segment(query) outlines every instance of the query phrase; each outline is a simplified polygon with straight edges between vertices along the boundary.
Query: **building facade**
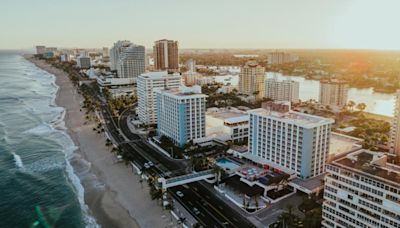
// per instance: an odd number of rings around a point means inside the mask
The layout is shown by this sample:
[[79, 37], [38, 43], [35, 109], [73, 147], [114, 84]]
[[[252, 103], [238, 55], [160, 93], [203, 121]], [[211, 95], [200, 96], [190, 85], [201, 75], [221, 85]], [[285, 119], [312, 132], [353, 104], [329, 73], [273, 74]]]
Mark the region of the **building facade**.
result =
[[156, 94], [155, 89], [163, 89], [170, 88], [168, 89], [178, 88], [182, 85], [180, 73], [168, 74], [167, 70], [162, 72], [151, 72], [142, 74], [138, 77], [137, 82], [138, 106], [138, 116], [141, 122], [149, 125], [157, 123], [157, 115]]
[[36, 54], [45, 54], [46, 52], [46, 46], [36, 46]]
[[391, 143], [390, 148], [390, 152], [395, 154], [398, 156], [400, 156], [400, 90], [398, 90], [396, 94], [395, 106], [394, 113], [394, 117], [392, 121], [391, 129], [390, 134], [390, 141]]
[[121, 53], [127, 48], [133, 44], [131, 42], [127, 40], [122, 40], [124, 41], [118, 41], [115, 43], [114, 44], [112, 48], [111, 46], [110, 53], [110, 69], [113, 70], [113, 71], [118, 69], [118, 66], [120, 58]]
[[91, 66], [91, 61], [90, 57], [82, 56], [81, 56], [77, 58], [77, 67], [81, 68], [82, 69], [89, 69]]
[[269, 65], [283, 64], [288, 63], [295, 62], [298, 60], [298, 56], [290, 53], [276, 51], [274, 52], [268, 53], [267, 60]]
[[377, 152], [373, 152], [361, 149], [361, 150], [351, 153], [327, 165], [327, 174], [325, 178], [324, 198], [322, 216], [323, 220], [322, 227], [361, 227], [365, 228], [374, 227], [389, 228], [400, 227], [400, 167], [394, 156], [385, 153]]
[[174, 72], [178, 72], [179, 70], [179, 63], [178, 46], [178, 42], [176, 41], [164, 39], [156, 41], [153, 47], [154, 61], [154, 66], [155, 70], [160, 70], [164, 71], [165, 70]]
[[321, 81], [320, 84], [319, 101], [322, 105], [334, 107], [339, 107], [341, 108], [346, 106], [348, 97], [348, 85], [342, 82], [338, 81], [332, 81]]
[[205, 123], [206, 101], [207, 96], [201, 93], [201, 86], [185, 87], [182, 86], [178, 89], [170, 89], [156, 90], [157, 96], [157, 131], [159, 137], [165, 136], [171, 139], [176, 144], [179, 146], [185, 145], [188, 141], [200, 138], [205, 137]]
[[270, 78], [265, 80], [265, 97], [270, 98], [276, 101], [283, 101], [298, 102], [299, 100], [299, 82], [298, 82], [291, 80], [284, 80], [280, 81], [276, 78]]
[[208, 137], [213, 136], [224, 141], [241, 142], [247, 142], [248, 138], [249, 122], [249, 117], [247, 113], [234, 108], [227, 109], [221, 108], [209, 108], [206, 113], [206, 134]]
[[273, 166], [282, 170], [290, 170], [295, 172], [297, 176], [304, 179], [316, 176], [325, 172], [325, 166], [328, 158], [330, 138], [331, 126], [335, 120], [297, 112], [291, 110], [289, 102], [267, 102], [262, 108], [248, 111], [250, 116], [249, 139], [248, 145], [249, 151], [254, 157], [260, 158]]
[[132, 45], [124, 49], [120, 54], [120, 58], [118, 64], [117, 70], [119, 77], [124, 78], [135, 78], [139, 76], [141, 74], [145, 72], [145, 50], [144, 46], [136, 45]]
[[265, 86], [264, 87], [265, 75], [265, 68], [261, 66], [255, 61], [249, 61], [242, 67], [241, 68], [239, 76], [239, 93], [251, 96], [256, 96], [257, 98], [261, 98], [264, 96], [264, 92]]

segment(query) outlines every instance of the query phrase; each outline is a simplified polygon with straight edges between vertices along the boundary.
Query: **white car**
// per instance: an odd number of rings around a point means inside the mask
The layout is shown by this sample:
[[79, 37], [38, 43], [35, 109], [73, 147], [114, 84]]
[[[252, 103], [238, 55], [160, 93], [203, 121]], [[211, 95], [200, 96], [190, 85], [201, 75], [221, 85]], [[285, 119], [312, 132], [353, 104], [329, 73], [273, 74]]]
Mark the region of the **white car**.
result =
[[200, 214], [199, 210], [195, 207], [194, 206], [193, 211], [196, 215], [199, 215]]
[[145, 163], [144, 166], [146, 169], [150, 168], [149, 164], [147, 163]]
[[180, 197], [182, 198], [184, 195], [181, 191], [177, 191], [176, 194]]

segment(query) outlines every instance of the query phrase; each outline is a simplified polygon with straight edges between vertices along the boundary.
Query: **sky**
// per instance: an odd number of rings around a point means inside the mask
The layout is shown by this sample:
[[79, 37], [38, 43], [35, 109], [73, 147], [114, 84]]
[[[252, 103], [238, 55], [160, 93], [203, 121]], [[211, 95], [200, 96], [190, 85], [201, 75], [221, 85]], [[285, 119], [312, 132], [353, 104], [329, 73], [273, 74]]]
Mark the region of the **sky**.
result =
[[0, 49], [24, 49], [39, 45], [62, 47], [78, 47], [91, 48], [110, 47], [115, 41], [125, 39], [151, 48], [154, 41], [163, 38], [178, 40], [181, 48], [273, 48], [277, 49], [294, 48], [308, 48], [373, 49], [400, 50], [400, 1], [393, 0], [201, 0], [0, 0]]

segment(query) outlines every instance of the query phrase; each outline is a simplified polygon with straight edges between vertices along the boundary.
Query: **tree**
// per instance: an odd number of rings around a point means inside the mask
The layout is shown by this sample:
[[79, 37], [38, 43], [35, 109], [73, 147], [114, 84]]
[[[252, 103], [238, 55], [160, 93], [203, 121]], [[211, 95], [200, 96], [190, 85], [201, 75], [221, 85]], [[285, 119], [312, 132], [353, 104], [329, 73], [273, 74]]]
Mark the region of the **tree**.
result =
[[364, 103], [359, 103], [359, 105], [358, 103], [356, 107], [359, 111], [360, 109], [360, 112], [363, 112], [366, 108], [366, 104]]
[[349, 102], [348, 100], [347, 106], [351, 109], [349, 110], [353, 111], [353, 109], [356, 103], [354, 101], [350, 100]]

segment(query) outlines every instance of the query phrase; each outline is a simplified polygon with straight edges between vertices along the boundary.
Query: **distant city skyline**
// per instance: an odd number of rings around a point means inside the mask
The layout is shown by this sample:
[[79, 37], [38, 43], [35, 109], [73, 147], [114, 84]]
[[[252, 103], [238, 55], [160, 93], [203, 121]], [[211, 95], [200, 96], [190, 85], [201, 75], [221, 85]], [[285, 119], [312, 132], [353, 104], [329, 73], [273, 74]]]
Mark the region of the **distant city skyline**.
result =
[[371, 49], [400, 50], [400, 32], [396, 29], [400, 16], [397, 12], [400, 2], [391, 0], [383, 1], [342, 0], [330, 1], [307, 0], [303, 1], [288, 0], [278, 1], [263, 1], [255, 0], [250, 4], [244, 1], [226, 0], [213, 1], [209, 0], [197, 1], [163, 0], [137, 1], [123, 0], [119, 1], [93, 0], [82, 1], [74, 0], [57, 2], [48, 0], [35, 1], [21, 0], [5, 0], [0, 3], [0, 32], [0, 49], [31, 49], [35, 45], [42, 45], [70, 48], [74, 47], [91, 48], [111, 47], [115, 41], [126, 39], [150, 49], [155, 41], [166, 38], [179, 41], [179, 48], [228, 48], [315, 49]]

